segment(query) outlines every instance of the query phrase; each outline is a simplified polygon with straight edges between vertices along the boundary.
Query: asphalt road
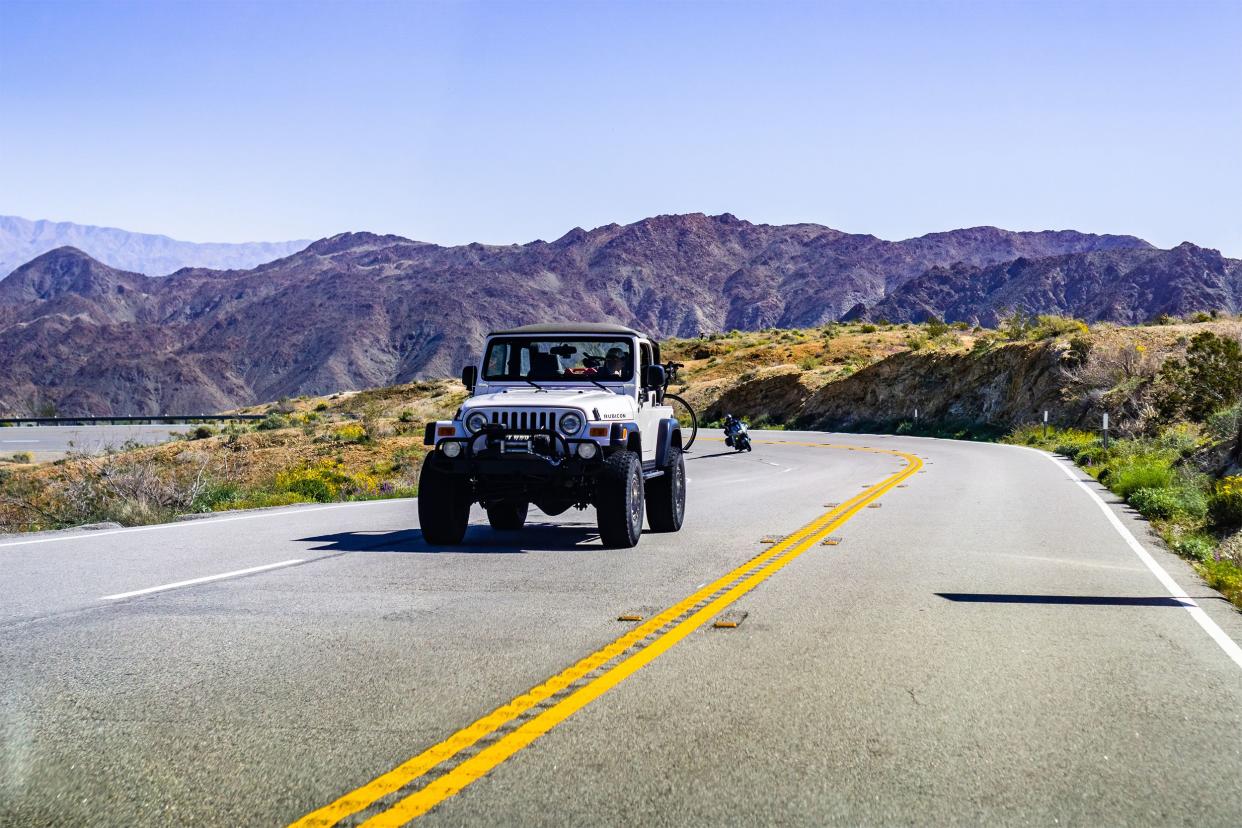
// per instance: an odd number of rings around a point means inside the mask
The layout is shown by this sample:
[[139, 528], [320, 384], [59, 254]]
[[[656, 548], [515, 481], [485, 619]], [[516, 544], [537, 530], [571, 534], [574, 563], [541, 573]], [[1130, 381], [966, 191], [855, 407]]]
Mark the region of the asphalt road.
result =
[[110, 448], [121, 448], [128, 440], [146, 445], [168, 441], [171, 434], [187, 431], [196, 426], [184, 425], [89, 425], [85, 426], [44, 426], [0, 427], [0, 457], [8, 457], [15, 453], [30, 452], [36, 460], [42, 461], [61, 457], [71, 450], [95, 454]]
[[477, 513], [464, 548], [429, 548], [420, 538], [413, 501], [387, 501], [238, 514], [153, 528], [0, 539], [0, 825], [284, 825], [316, 812], [319, 824], [397, 825], [414, 816], [431, 825], [1000, 824], [1242, 824], [1242, 616], [1151, 540], [1144, 523], [1059, 460], [1017, 447], [859, 435], [758, 433], [755, 452], [737, 456], [706, 440], [690, 455], [687, 525], [676, 535], [646, 534], [634, 551], [600, 548], [590, 512], [544, 518], [516, 535], [494, 534]]

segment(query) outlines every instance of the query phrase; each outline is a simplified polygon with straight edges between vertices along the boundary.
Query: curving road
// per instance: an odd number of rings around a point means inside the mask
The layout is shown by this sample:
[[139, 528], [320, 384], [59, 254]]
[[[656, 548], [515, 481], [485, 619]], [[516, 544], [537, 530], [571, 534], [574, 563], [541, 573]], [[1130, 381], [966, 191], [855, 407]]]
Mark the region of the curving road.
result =
[[1240, 824], [1242, 763], [1242, 616], [1151, 540], [1144, 523], [1062, 461], [1017, 447], [893, 437], [758, 431], [755, 452], [737, 456], [706, 439], [690, 455], [688, 521], [679, 535], [645, 535], [637, 550], [601, 549], [587, 512], [544, 518], [517, 535], [494, 534], [477, 514], [464, 548], [430, 548], [421, 541], [411, 500], [249, 512], [150, 528], [0, 538], [0, 825], [246, 825], [575, 824]]
[[0, 427], [0, 457], [8, 457], [17, 453], [29, 452], [37, 462], [59, 459], [71, 451], [97, 454], [109, 449], [119, 449], [128, 443], [150, 445], [166, 442], [178, 434], [191, 430], [197, 426], [181, 424], [160, 425], [87, 425], [15, 426]]

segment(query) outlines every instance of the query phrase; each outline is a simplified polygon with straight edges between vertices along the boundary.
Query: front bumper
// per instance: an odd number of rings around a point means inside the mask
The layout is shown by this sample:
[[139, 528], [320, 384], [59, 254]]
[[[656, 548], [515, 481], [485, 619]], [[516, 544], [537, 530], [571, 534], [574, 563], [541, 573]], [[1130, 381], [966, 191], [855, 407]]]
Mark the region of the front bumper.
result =
[[[438, 470], [451, 474], [475, 477], [515, 477], [542, 480], [572, 480], [593, 476], [601, 469], [606, 449], [593, 439], [567, 438], [555, 431], [541, 430], [519, 433], [494, 424], [470, 437], [441, 438], [428, 458]], [[589, 442], [598, 448], [595, 456], [587, 460], [578, 455], [578, 445]], [[462, 449], [458, 457], [449, 457], [442, 450], [449, 443], [461, 444]]]

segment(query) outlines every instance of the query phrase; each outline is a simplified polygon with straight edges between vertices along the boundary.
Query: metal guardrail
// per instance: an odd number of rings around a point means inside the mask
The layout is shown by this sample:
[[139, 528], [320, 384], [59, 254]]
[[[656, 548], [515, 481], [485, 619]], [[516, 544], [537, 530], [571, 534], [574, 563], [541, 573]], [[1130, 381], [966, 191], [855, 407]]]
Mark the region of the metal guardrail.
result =
[[166, 424], [217, 421], [254, 421], [263, 420], [266, 415], [231, 415], [213, 414], [211, 415], [144, 415], [68, 417], [32, 417], [18, 416], [10, 417], [0, 416], [0, 425], [14, 425], [19, 426], [24, 424], [43, 425], [135, 424]]

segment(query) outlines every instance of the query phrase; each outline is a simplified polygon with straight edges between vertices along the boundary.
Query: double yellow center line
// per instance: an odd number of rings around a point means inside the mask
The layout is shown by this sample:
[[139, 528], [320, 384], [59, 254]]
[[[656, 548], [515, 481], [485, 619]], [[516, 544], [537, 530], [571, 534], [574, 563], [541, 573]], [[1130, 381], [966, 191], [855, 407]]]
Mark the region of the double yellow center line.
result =
[[[676, 644], [851, 519], [856, 513], [917, 472], [923, 463], [918, 457], [903, 452], [865, 447], [789, 441], [761, 441], [894, 455], [907, 461], [905, 468], [834, 508], [739, 567], [668, 608], [572, 666], [384, 774], [292, 823], [291, 828], [331, 827], [346, 818], [370, 809], [374, 813], [359, 824], [373, 828], [404, 825], [467, 787]], [[436, 776], [429, 772], [447, 763], [452, 765]]]

